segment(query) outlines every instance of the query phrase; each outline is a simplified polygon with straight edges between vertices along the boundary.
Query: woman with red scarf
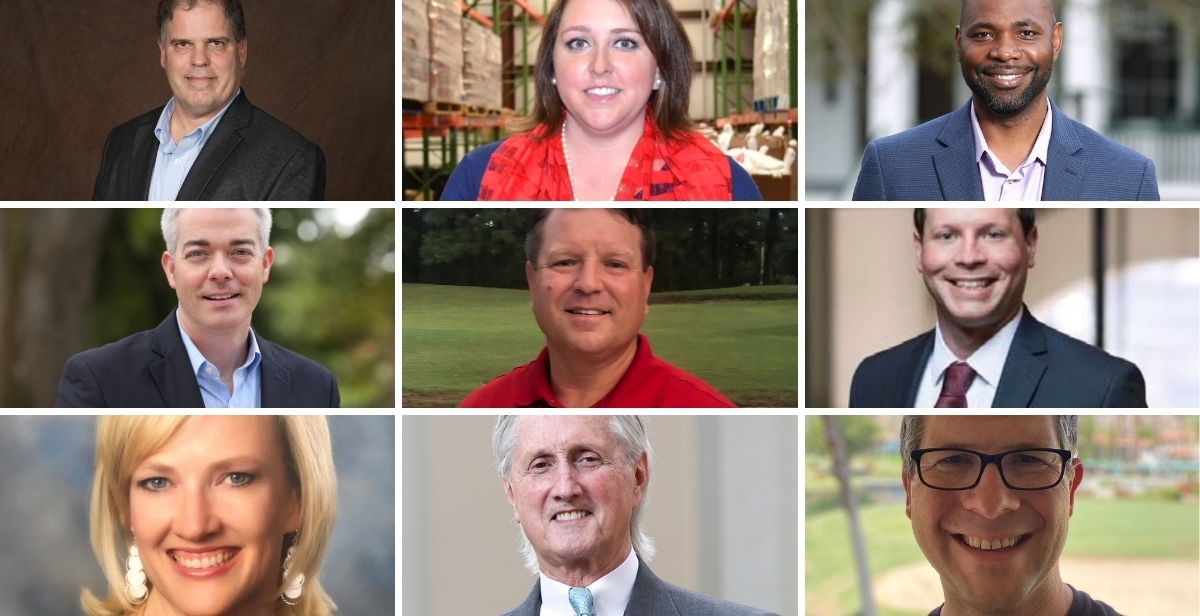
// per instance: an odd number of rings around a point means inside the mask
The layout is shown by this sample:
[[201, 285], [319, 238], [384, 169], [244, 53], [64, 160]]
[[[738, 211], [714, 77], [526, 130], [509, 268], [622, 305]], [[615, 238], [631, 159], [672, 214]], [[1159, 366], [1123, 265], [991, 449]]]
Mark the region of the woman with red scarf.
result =
[[449, 179], [441, 200], [762, 200], [759, 191], [746, 171], [693, 129], [687, 114], [692, 76], [692, 48], [680, 21], [666, 0], [558, 0], [547, 17], [535, 66], [536, 98], [533, 114], [511, 125], [518, 135], [468, 152]]

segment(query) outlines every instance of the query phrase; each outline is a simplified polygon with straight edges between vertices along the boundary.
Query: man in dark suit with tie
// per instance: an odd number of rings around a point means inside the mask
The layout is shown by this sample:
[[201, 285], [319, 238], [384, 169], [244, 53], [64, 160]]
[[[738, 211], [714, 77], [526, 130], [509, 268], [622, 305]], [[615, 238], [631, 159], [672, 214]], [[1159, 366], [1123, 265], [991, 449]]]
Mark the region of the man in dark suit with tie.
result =
[[239, 0], [159, 0], [158, 15], [160, 61], [174, 96], [167, 104], [115, 128], [106, 139], [92, 199], [101, 200], [320, 200], [324, 198], [325, 162], [322, 150], [291, 128], [250, 103], [240, 84], [248, 52], [244, 14]]
[[861, 361], [852, 379], [849, 406], [882, 408], [975, 407], [1146, 407], [1144, 379], [1136, 366], [1036, 321], [1022, 302], [1028, 271], [1034, 266], [1037, 244], [1035, 209], [979, 209], [914, 209], [914, 244], [917, 266], [936, 305], [937, 321], [935, 329]]
[[868, 143], [853, 194], [853, 200], [1159, 200], [1154, 161], [1067, 117], [1044, 92], [1062, 45], [1063, 25], [1056, 20], [1052, 0], [963, 0], [960, 22], [954, 33], [962, 75], [973, 92], [972, 99], [955, 111], [904, 132]]
[[763, 616], [767, 613], [734, 603], [711, 598], [665, 582], [653, 574], [645, 563], [653, 554], [653, 545], [641, 528], [642, 508], [650, 480], [649, 443], [642, 420], [633, 416], [500, 416], [493, 432], [493, 448], [508, 500], [521, 531], [522, 549], [529, 571], [540, 575], [526, 601], [504, 616]]
[[335, 377], [321, 365], [260, 337], [251, 327], [251, 318], [269, 276], [274, 254], [269, 245], [271, 210], [265, 209], [165, 209], [161, 222], [167, 247], [161, 259], [168, 282], [178, 295], [180, 305], [156, 328], [74, 356], [66, 363], [58, 390], [57, 407], [169, 407], [218, 408], [338, 407], [340, 399]]

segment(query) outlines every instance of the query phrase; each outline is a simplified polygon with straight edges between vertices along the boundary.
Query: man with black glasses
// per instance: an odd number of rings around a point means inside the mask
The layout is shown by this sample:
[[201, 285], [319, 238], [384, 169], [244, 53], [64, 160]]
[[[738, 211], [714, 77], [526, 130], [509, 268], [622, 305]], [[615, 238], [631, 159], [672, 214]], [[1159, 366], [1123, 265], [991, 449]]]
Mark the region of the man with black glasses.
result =
[[940, 577], [945, 602], [929, 616], [991, 615], [1052, 616], [1119, 616], [1112, 608], [1063, 582], [1059, 572], [1059, 559], [1066, 539], [1076, 491], [1084, 475], [1084, 467], [1076, 455], [1078, 416], [904, 416], [901, 429], [902, 479], [906, 493], [906, 508], [918, 545]]

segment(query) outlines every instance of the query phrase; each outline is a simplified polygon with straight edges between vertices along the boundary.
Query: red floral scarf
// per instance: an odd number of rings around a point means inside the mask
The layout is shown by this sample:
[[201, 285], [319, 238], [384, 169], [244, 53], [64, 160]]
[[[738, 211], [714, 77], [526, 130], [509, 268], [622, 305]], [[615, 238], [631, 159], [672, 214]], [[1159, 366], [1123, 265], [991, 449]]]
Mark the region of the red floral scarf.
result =
[[[728, 159], [719, 149], [701, 135], [688, 131], [684, 140], [666, 140], [654, 120], [648, 106], [642, 135], [630, 156], [614, 200], [732, 200], [732, 182]], [[526, 135], [516, 135], [503, 142], [491, 156], [481, 182], [478, 200], [543, 200], [570, 201], [574, 199], [561, 142], [561, 127], [556, 127], [548, 138], [535, 142]], [[534, 131], [547, 131], [548, 127], [540, 126]]]

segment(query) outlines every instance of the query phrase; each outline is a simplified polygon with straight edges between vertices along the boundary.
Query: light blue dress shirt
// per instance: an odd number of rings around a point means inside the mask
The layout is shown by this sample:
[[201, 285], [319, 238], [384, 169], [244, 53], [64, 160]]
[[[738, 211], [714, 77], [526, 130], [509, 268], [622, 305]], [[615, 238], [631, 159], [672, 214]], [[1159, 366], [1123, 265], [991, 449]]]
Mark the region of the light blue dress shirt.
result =
[[261, 408], [261, 378], [260, 374], [261, 354], [259, 345], [252, 329], [250, 333], [250, 346], [247, 358], [241, 367], [235, 369], [233, 377], [234, 386], [232, 395], [226, 385], [220, 381], [218, 368], [206, 360], [187, 334], [180, 323], [179, 327], [182, 339], [187, 350], [206, 408]]
[[148, 201], [165, 200], [174, 201], [182, 184], [196, 159], [232, 102], [241, 92], [240, 88], [234, 97], [212, 118], [186, 135], [176, 144], [171, 136], [170, 123], [175, 107], [175, 100], [173, 96], [165, 107], [154, 130], [154, 134], [160, 143], [151, 180]]

